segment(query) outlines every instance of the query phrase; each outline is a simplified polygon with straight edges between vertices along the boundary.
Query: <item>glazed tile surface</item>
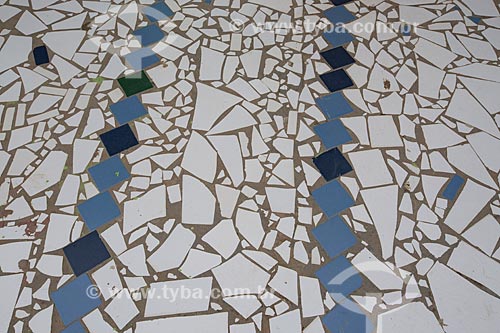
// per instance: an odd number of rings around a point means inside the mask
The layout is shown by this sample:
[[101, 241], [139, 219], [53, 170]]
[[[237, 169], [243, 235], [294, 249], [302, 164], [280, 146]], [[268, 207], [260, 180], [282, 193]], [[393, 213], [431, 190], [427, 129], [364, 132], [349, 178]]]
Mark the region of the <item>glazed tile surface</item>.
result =
[[0, 289], [0, 333], [169, 332], [200, 333], [296, 333], [497, 332], [500, 325], [500, 71], [499, 67], [500, 31], [499, 4], [493, 0], [345, 0], [212, 0], [118, 1], [0, 0]]

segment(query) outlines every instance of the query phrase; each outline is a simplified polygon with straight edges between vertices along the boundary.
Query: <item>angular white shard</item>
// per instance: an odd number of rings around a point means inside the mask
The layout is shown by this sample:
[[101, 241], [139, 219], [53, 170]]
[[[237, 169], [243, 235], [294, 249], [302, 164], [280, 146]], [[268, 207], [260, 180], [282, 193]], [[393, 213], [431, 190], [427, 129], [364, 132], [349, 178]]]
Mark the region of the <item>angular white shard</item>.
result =
[[99, 141], [95, 140], [75, 139], [73, 147], [73, 161], [72, 165], [73, 169], [73, 173], [77, 174], [83, 172], [86, 168], [90, 161], [94, 155], [96, 150], [99, 145]]
[[194, 129], [208, 131], [219, 117], [230, 108], [239, 103], [242, 99], [234, 95], [202, 83], [197, 83], [197, 94], [195, 108], [195, 112], [192, 127]]
[[495, 189], [498, 189], [498, 185], [496, 183], [490, 175], [488, 171], [477, 156], [469, 143], [464, 145], [449, 147], [447, 150], [447, 154], [449, 163], [467, 175], [479, 181], [484, 184], [489, 186]]
[[462, 233], [484, 207], [495, 195], [495, 191], [478, 184], [472, 180], [468, 179], [458, 198], [443, 222], [446, 224], [458, 233]]
[[444, 148], [456, 145], [465, 141], [465, 139], [448, 127], [446, 125], [437, 123], [437, 124], [422, 125], [422, 129], [426, 144], [429, 149], [433, 149]]
[[399, 333], [404, 331], [406, 333], [423, 333], [421, 332], [445, 333], [438, 320], [430, 310], [421, 302], [414, 302], [396, 308], [379, 315], [377, 322], [377, 333]]
[[391, 270], [388, 266], [378, 259], [366, 248], [364, 248], [350, 261], [356, 268], [359, 271], [364, 275], [380, 290], [401, 290], [403, 287], [403, 280]]
[[500, 237], [500, 223], [490, 214], [486, 216], [463, 233], [464, 238], [472, 244], [478, 247], [485, 253], [491, 256], [496, 247], [498, 241]]
[[115, 261], [111, 260], [93, 273], [92, 274], [92, 278], [95, 282], [104, 300], [107, 300], [111, 298], [123, 289], [123, 287], [117, 267]]
[[190, 135], [189, 141], [186, 147], [181, 165], [183, 169], [187, 170], [194, 175], [208, 182], [212, 182], [215, 176], [217, 165], [217, 153], [203, 136], [194, 131]]
[[438, 262], [434, 266], [427, 275], [434, 301], [440, 318], [447, 333], [480, 332], [494, 332], [500, 326], [500, 299], [481, 290], [446, 266]]
[[349, 157], [358, 179], [364, 188], [390, 184], [394, 182], [393, 178], [388, 169], [381, 151], [378, 149], [371, 149], [373, 150], [368, 150], [349, 153]]
[[222, 133], [238, 129], [249, 127], [257, 124], [256, 120], [253, 117], [246, 109], [239, 105], [236, 105], [229, 113], [208, 132], [210, 135]]
[[189, 175], [184, 175], [182, 179], [182, 224], [195, 224], [210, 225], [214, 223], [214, 219], [216, 199], [209, 189], [199, 180]]
[[3, 274], [10, 273], [21, 273], [22, 271], [19, 266], [20, 260], [28, 260], [30, 256], [32, 245], [33, 243], [29, 241], [23, 242], [15, 242], [0, 244], [0, 269]]
[[182, 266], [178, 269], [182, 274], [189, 278], [195, 277], [219, 265], [222, 261], [220, 256], [216, 254], [206, 252], [195, 249], [191, 249], [188, 254], [186, 259]]
[[207, 243], [226, 259], [230, 257], [234, 252], [240, 242], [240, 240], [237, 234], [232, 220], [222, 220], [214, 227], [202, 237], [202, 240]]
[[28, 57], [32, 50], [32, 37], [27, 37], [11, 35], [7, 40], [2, 46], [0, 53], [0, 59], [3, 59], [0, 62], [0, 73], [12, 67], [25, 62], [28, 60]]
[[441, 87], [445, 74], [445, 72], [440, 69], [433, 66], [417, 60], [417, 64], [419, 83], [419, 95], [436, 99], [440, 98], [439, 97], [439, 91]]
[[238, 254], [233, 257], [216, 268], [212, 269], [212, 272], [222, 290], [224, 296], [230, 296], [256, 294], [262, 293], [267, 285], [270, 275], [258, 266], [247, 259], [242, 254]]
[[450, 117], [463, 122], [488, 133], [497, 138], [500, 138], [500, 131], [492, 117], [470, 93], [464, 89], [457, 89], [453, 95], [446, 112], [446, 115]]
[[53, 251], [61, 248], [67, 245], [71, 242], [71, 234], [77, 218], [77, 216], [52, 213], [49, 217], [50, 222], [48, 225], [47, 233], [45, 237], [44, 247], [43, 251], [44, 253]]
[[204, 315], [186, 316], [174, 317], [145, 321], [141, 321], [136, 323], [135, 333], [167, 332], [169, 331], [187, 333], [228, 333], [228, 313], [217, 313], [215, 314]]
[[448, 263], [449, 267], [462, 274], [479, 283], [500, 296], [500, 279], [497, 278], [500, 276], [500, 264], [495, 260], [482, 253], [463, 241], [453, 250], [453, 251]]
[[259, 213], [239, 208], [236, 215], [236, 227], [241, 235], [251, 244], [254, 248], [259, 249], [264, 238], [265, 234], [262, 224], [261, 218]]
[[116, 325], [121, 330], [140, 313], [132, 298], [128, 289], [124, 289], [118, 293], [109, 304], [105, 307], [104, 311], [108, 314]]
[[23, 33], [25, 35], [30, 35], [44, 30], [48, 27], [36, 17], [28, 11], [24, 11], [22, 15], [18, 20], [16, 25], [16, 29]]
[[260, 50], [252, 50], [241, 54], [240, 59], [243, 65], [245, 72], [249, 78], [257, 78], [259, 74], [260, 65], [262, 56], [262, 51]]
[[368, 118], [368, 125], [370, 136], [371, 144], [373, 148], [390, 147], [399, 147], [403, 146], [403, 142], [395, 124], [393, 116], [373, 116]]
[[124, 234], [127, 234], [138, 228], [148, 222], [156, 218], [165, 217], [166, 215], [166, 207], [167, 203], [166, 198], [166, 188], [164, 184], [148, 191], [143, 195], [133, 200], [126, 201], [124, 205], [123, 220], [123, 230]]
[[31, 196], [32, 196], [54, 185], [60, 181], [68, 155], [61, 151], [51, 151], [38, 167], [26, 180], [22, 185], [23, 189]]
[[225, 58], [224, 54], [206, 47], [201, 47], [201, 62], [199, 75], [199, 79], [203, 81], [212, 80], [220, 80], [222, 73], [222, 68]]
[[497, 139], [486, 133], [482, 132], [478, 132], [473, 134], [468, 135], [467, 138], [473, 149], [487, 168], [497, 173], [500, 171], [500, 154], [495, 153], [500, 151], [500, 140]]
[[269, 319], [270, 333], [302, 333], [301, 316], [300, 311], [301, 310], [297, 309]]
[[58, 56], [59, 55], [55, 55], [52, 59], [51, 63], [55, 66], [60, 78], [61, 83], [63, 84], [68, 82], [74, 77], [82, 71], [71, 63]]
[[451, 73], [460, 74], [477, 78], [496, 82], [500, 82], [500, 68], [497, 66], [490, 65], [479, 63], [472, 63], [474, 64], [467, 65], [450, 70]]
[[262, 305], [258, 299], [256, 295], [244, 295], [240, 296], [227, 297], [223, 299], [223, 300], [236, 310], [242, 317], [246, 319], [248, 318], [259, 309]]
[[284, 0], [277, 2], [271, 2], [263, 0], [251, 0], [250, 2], [270, 8], [284, 13], [288, 13], [292, 7], [293, 3], [291, 0]]
[[148, 317], [189, 313], [208, 310], [210, 299], [212, 284], [212, 277], [199, 278], [180, 280], [152, 283], [149, 288], [150, 296], [152, 296], [147, 298], [144, 317]]
[[392, 185], [390, 186], [380, 187], [371, 189], [367, 189], [360, 191], [362, 197], [369, 212], [376, 229], [381, 246], [382, 252], [382, 257], [386, 259], [390, 258], [393, 254], [394, 249], [393, 245], [397, 225], [398, 207], [398, 185]]
[[31, 70], [22, 67], [18, 67], [18, 71], [23, 83], [24, 91], [26, 93], [30, 92], [40, 86], [48, 80], [49, 79]]
[[500, 90], [500, 83], [487, 80], [478, 79], [459, 76], [459, 79], [472, 94], [487, 110], [491, 114], [495, 114], [500, 112], [500, 94], [496, 93]]
[[208, 137], [208, 138], [215, 148], [230, 176], [234, 187], [238, 187], [242, 183], [244, 179], [243, 164], [243, 160], [241, 154], [240, 144], [237, 135], [220, 135], [218, 136], [212, 136]]
[[267, 186], [265, 190], [266, 190], [266, 194], [272, 211], [276, 213], [295, 213], [296, 190], [293, 188], [285, 188], [271, 187]]
[[177, 225], [169, 236], [165, 241], [147, 260], [150, 265], [154, 268], [156, 272], [160, 272], [179, 267], [182, 263], [194, 243], [196, 236], [191, 230], [185, 228], [181, 225]]
[[26, 144], [31, 142], [33, 138], [33, 134], [34, 126], [32, 125], [30, 126], [29, 126], [18, 128], [12, 131], [11, 130], [11, 134], [7, 150], [10, 151], [22, 146]]
[[86, 34], [86, 32], [82, 30], [70, 30], [66, 31], [47, 32], [42, 39], [42, 40], [48, 48], [58, 55], [67, 59], [70, 60], [80, 45], [82, 41]]
[[24, 274], [14, 274], [12, 275], [6, 275], [0, 276], [0, 290], [2, 294], [2, 305], [0, 308], [0, 332], [7, 332], [9, 329], [11, 320], [16, 303], [19, 293], [21, 285], [23, 280]]
[[234, 210], [240, 194], [240, 191], [231, 187], [217, 184], [215, 188], [216, 190], [217, 200], [219, 204], [222, 217], [231, 218], [233, 214]]
[[300, 301], [302, 312], [302, 317], [307, 318], [322, 315], [325, 313], [321, 292], [320, 285], [318, 279], [304, 276], [300, 276], [299, 280], [300, 282]]
[[29, 321], [28, 325], [31, 331], [35, 333], [51, 333], [52, 319], [54, 305], [50, 305], [44, 309], [37, 311], [33, 317]]
[[499, 15], [498, 8], [498, 6], [495, 1], [491, 0], [463, 0], [463, 1], [475, 15], [482, 16], [492, 17], [497, 16]]
[[296, 271], [279, 265], [277, 271], [269, 283], [269, 286], [275, 290], [280, 294], [293, 303], [293, 304], [298, 305], [298, 276]]
[[423, 38], [419, 38], [419, 40], [416, 44], [414, 50], [419, 55], [428, 60], [429, 63], [435, 64], [439, 68], [443, 69], [451, 63], [458, 56], [447, 49], [442, 47], [427, 40]]

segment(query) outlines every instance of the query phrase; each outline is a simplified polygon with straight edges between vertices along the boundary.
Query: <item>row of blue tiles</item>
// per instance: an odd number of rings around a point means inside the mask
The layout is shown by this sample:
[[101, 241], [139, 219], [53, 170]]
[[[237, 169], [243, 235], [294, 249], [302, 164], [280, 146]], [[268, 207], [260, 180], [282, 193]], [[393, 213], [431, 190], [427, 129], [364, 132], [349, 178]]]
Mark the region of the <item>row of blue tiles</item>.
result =
[[[86, 333], [79, 319], [102, 304], [99, 295], [93, 293], [97, 291], [86, 272], [101, 264], [111, 258], [110, 254], [96, 229], [120, 216], [122, 212], [109, 191], [112, 187], [130, 178], [130, 174], [118, 154], [138, 144], [138, 141], [128, 123], [133, 120], [147, 114], [147, 110], [135, 94], [110, 106], [111, 111], [120, 126], [100, 135], [101, 140], [108, 154], [109, 158], [89, 168], [88, 172], [100, 193], [78, 205], [77, 208], [86, 225], [91, 232], [63, 248], [64, 253], [74, 273], [77, 277], [51, 294], [52, 299], [66, 328], [61, 333]], [[152, 24], [132, 32], [140, 41], [142, 46], [148, 46], [161, 40], [165, 36], [155, 23], [174, 14], [164, 2], [161, 1], [144, 8], [143, 12]], [[144, 48], [125, 56], [125, 60], [136, 70], [141, 70], [160, 60], [149, 48]]]
[[[314, 130], [321, 140], [327, 151], [313, 158], [313, 162], [327, 183], [312, 192], [313, 198], [329, 219], [312, 230], [313, 234], [329, 256], [331, 260], [317, 271], [316, 275], [327, 290], [336, 303], [333, 309], [322, 317], [322, 322], [331, 333], [347, 332], [352, 333], [370, 333], [373, 329], [372, 324], [357, 305], [350, 299], [350, 295], [362, 286], [362, 279], [359, 273], [354, 267], [342, 254], [358, 242], [357, 238], [338, 214], [355, 204], [352, 197], [337, 179], [341, 176], [352, 171], [352, 167], [337, 147], [341, 145], [352, 141], [352, 137], [338, 118], [354, 111], [340, 90], [353, 86], [353, 83], [343, 68], [352, 64], [354, 60], [342, 46], [354, 40], [353, 36], [347, 32], [334, 29], [324, 33], [325, 38], [334, 48], [321, 53], [333, 70], [319, 76], [332, 94], [316, 99], [316, 103], [328, 120], [326, 123], [315, 126]], [[325, 15], [334, 25], [351, 22], [356, 18], [342, 5], [351, 1], [337, 0], [331, 0], [336, 6], [326, 11]]]

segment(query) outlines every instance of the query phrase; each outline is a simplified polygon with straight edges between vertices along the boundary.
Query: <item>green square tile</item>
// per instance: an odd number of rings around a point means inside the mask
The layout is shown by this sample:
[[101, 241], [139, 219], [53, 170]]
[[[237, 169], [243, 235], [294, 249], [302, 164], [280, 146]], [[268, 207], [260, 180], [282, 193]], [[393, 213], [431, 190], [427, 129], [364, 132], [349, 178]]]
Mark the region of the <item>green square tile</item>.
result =
[[154, 87], [153, 85], [143, 70], [139, 73], [135, 73], [118, 79], [119, 83], [126, 95], [128, 97], [147, 90]]

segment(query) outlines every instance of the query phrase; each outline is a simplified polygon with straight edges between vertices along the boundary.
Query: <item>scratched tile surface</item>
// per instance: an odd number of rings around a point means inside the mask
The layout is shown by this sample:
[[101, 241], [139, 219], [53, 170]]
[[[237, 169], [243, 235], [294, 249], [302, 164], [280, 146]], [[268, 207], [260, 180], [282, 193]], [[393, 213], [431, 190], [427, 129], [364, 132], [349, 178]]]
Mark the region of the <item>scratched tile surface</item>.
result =
[[500, 12], [496, 0], [273, 0], [168, 0], [162, 1], [0, 0], [0, 305], [0, 333], [164, 332], [205, 333], [421, 333], [497, 332], [500, 325], [500, 52]]

